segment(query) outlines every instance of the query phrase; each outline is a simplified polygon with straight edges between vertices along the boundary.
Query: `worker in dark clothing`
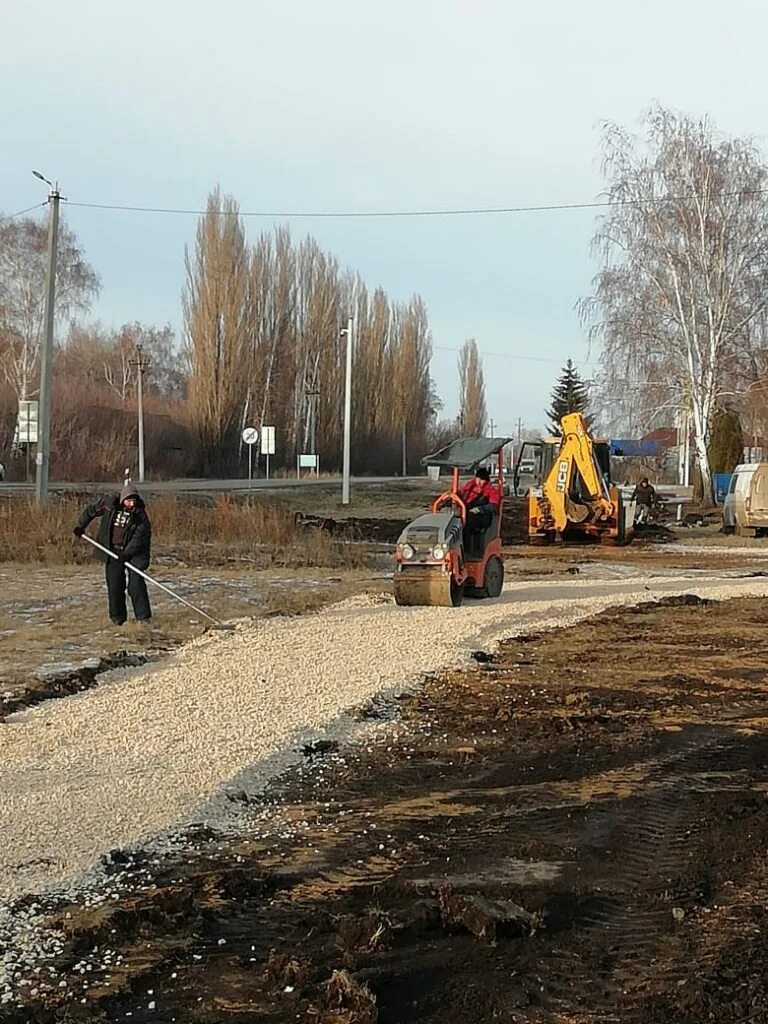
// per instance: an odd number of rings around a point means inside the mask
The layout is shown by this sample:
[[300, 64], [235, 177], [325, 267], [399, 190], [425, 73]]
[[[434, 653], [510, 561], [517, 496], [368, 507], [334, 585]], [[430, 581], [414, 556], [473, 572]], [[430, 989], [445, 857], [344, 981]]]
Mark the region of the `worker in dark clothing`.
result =
[[658, 496], [656, 490], [650, 483], [648, 478], [644, 477], [635, 487], [631, 496], [631, 500], [635, 500], [637, 504], [636, 524], [639, 526], [645, 525], [651, 518], [651, 514], [659, 502]]
[[636, 501], [638, 505], [645, 505], [650, 509], [657, 503], [658, 499], [656, 490], [650, 483], [648, 478], [644, 477], [635, 487], [631, 497]]
[[146, 571], [150, 563], [151, 545], [151, 524], [142, 499], [133, 484], [126, 483], [119, 495], [105, 496], [85, 508], [74, 531], [77, 538], [82, 536], [93, 518], [100, 518], [97, 542], [117, 555], [115, 559], [97, 551], [97, 555], [105, 564], [110, 620], [117, 625], [123, 625], [127, 619], [126, 586], [131, 600], [135, 617], [138, 622], [148, 622], [151, 618], [151, 609], [146, 584], [143, 578], [125, 567], [129, 564]]
[[475, 473], [474, 477], [459, 488], [458, 495], [464, 502], [467, 512], [467, 520], [466, 527], [469, 533], [483, 533], [491, 523], [494, 513], [498, 512], [499, 504], [498, 489], [490, 483], [490, 476], [487, 469], [480, 467]]

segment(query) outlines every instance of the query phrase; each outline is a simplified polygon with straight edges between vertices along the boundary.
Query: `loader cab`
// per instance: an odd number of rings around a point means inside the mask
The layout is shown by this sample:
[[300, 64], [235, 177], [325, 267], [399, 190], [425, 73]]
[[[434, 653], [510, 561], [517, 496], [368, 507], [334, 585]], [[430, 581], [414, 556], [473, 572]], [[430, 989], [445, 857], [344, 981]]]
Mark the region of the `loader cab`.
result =
[[[558, 436], [551, 436], [534, 441], [527, 441], [523, 443], [515, 465], [513, 477], [513, 493], [517, 496], [525, 496], [533, 488], [540, 488], [550, 472], [562, 444], [562, 438]], [[607, 485], [612, 484], [609, 441], [602, 439], [593, 439], [593, 448], [596, 461]]]

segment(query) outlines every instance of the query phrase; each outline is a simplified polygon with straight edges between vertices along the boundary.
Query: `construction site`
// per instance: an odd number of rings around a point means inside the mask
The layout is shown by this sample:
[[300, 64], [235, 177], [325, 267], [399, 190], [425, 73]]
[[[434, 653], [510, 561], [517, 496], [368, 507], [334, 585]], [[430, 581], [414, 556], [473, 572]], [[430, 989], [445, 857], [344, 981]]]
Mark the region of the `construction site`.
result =
[[[259, 497], [261, 522], [277, 501], [294, 511], [295, 564], [259, 564], [259, 546], [248, 540], [207, 550], [205, 567], [174, 545], [175, 564], [159, 551], [156, 621], [150, 632], [127, 632], [125, 650], [114, 650], [114, 633], [85, 623], [95, 565], [11, 567], [4, 572], [0, 827], [0, 1019], [4, 1023], [162, 1021], [387, 1024], [463, 1022], [749, 1022], [768, 1020], [764, 918], [768, 876], [768, 748], [766, 744], [768, 547], [765, 540], [726, 536], [715, 517], [689, 512], [657, 524], [636, 525], [636, 498], [621, 493], [580, 415], [574, 415], [539, 466], [539, 480], [521, 497], [509, 489], [499, 457], [505, 438], [462, 438], [424, 461], [451, 470], [440, 482], [359, 487], [357, 518], [332, 517], [333, 493], [314, 490], [310, 515], [300, 493]], [[68, 625], [61, 642], [53, 591]]]

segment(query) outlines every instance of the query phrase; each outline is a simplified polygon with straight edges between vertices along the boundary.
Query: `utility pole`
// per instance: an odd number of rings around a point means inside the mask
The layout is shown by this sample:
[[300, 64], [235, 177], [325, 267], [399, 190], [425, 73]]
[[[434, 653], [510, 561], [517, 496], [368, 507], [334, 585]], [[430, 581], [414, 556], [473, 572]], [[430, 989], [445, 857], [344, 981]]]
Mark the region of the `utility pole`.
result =
[[149, 361], [143, 358], [143, 346], [137, 342], [136, 347], [137, 358], [130, 363], [137, 368], [137, 403], [138, 425], [138, 468], [139, 482], [144, 482], [145, 466], [144, 427], [143, 402], [143, 374], [149, 367]]
[[310, 415], [310, 426], [309, 449], [309, 454], [317, 454], [316, 449], [316, 403], [321, 391], [313, 387], [305, 389], [305, 396], [309, 399]]
[[402, 476], [407, 477], [407, 423], [404, 416], [402, 427]]
[[346, 334], [346, 353], [345, 376], [343, 439], [343, 469], [342, 492], [342, 504], [347, 506], [350, 502], [350, 466], [351, 444], [351, 385], [352, 363], [353, 329], [353, 318], [349, 316], [347, 322], [347, 327], [341, 330], [341, 335]]
[[491, 417], [489, 421], [490, 436], [493, 437], [495, 436], [495, 423], [494, 421]]
[[50, 205], [47, 267], [46, 274], [44, 340], [41, 355], [41, 371], [38, 422], [38, 438], [36, 460], [36, 500], [38, 505], [44, 504], [48, 501], [50, 457], [51, 405], [54, 322], [55, 316], [55, 286], [58, 240], [59, 208], [61, 197], [58, 187], [58, 182], [54, 185], [35, 170], [33, 174], [51, 187], [48, 201]]

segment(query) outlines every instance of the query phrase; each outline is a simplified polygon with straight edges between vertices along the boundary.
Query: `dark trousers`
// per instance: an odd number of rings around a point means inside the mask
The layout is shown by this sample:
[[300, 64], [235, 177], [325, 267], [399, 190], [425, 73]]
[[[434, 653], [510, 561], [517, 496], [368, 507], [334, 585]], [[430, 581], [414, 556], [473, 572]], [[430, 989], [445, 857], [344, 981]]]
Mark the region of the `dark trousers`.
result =
[[110, 619], [116, 622], [123, 623], [127, 618], [126, 593], [126, 585], [132, 604], [135, 617], [138, 622], [151, 619], [151, 609], [145, 580], [114, 559], [110, 558], [106, 565], [106, 579]]
[[491, 509], [487, 507], [481, 507], [479, 512], [467, 511], [467, 530], [471, 533], [475, 534], [484, 532], [490, 525], [492, 521], [493, 513]]

